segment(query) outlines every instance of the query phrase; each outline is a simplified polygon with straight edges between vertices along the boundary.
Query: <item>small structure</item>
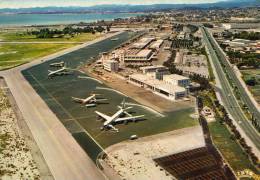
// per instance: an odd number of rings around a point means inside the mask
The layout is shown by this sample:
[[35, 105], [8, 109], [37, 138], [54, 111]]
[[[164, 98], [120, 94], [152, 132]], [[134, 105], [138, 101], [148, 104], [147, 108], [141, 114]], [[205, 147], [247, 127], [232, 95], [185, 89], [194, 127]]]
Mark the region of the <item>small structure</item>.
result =
[[172, 41], [166, 41], [164, 46], [164, 50], [170, 50], [172, 46]]
[[117, 72], [119, 69], [119, 62], [114, 60], [108, 60], [103, 62], [103, 66], [106, 71], [113, 72]]
[[212, 109], [206, 106], [202, 109], [202, 110], [201, 114], [205, 117], [208, 122], [211, 122], [215, 120], [213, 111], [211, 110]]

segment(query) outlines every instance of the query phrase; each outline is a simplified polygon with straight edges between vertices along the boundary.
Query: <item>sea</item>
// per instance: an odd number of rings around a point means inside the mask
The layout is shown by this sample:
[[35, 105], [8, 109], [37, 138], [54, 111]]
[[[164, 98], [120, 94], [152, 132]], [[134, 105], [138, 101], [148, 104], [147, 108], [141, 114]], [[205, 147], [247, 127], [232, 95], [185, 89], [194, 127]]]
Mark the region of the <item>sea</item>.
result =
[[100, 20], [112, 20], [118, 18], [125, 18], [134, 17], [143, 14], [137, 13], [84, 13], [86, 14], [79, 13], [81, 14], [73, 13], [66, 13], [64, 14], [0, 14], [0, 27], [17, 26], [22, 26], [43, 25], [48, 25], [63, 24], [67, 24], [83, 22], [94, 22]]

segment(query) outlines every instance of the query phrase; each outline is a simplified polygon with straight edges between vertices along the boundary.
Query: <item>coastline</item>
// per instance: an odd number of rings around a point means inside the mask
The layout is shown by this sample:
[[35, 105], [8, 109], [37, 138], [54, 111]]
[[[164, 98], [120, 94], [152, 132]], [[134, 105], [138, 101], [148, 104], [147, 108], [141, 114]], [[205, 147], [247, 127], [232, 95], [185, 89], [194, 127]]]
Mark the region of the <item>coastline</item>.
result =
[[[76, 25], [81, 23], [82, 22], [87, 24], [90, 23], [95, 23], [95, 22], [104, 20], [105, 21], [113, 21], [114, 19], [121, 18], [126, 18], [137, 17], [135, 16], [146, 14], [144, 13], [134, 12], [127, 13], [129, 12], [85, 12], [87, 13], [81, 12], [56, 12], [50, 13], [52, 12], [44, 13], [0, 13], [0, 19], [2, 16], [2, 20], [0, 22], [0, 29], [3, 28], [25, 28], [44, 27], [61, 26]], [[31, 16], [32, 20], [28, 21], [28, 16]], [[21, 19], [18, 22], [17, 19]], [[17, 22], [13, 23], [11, 23], [15, 21]], [[16, 17], [20, 16], [20, 18]], [[42, 20], [45, 19], [47, 20]]]

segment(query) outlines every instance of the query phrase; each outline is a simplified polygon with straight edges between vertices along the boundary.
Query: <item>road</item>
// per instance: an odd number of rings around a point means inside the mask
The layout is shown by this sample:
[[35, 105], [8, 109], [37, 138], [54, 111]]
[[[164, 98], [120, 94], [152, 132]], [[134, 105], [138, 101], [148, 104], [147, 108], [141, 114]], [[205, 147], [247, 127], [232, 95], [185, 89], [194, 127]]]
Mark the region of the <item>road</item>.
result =
[[248, 108], [248, 109], [260, 125], [260, 111], [259, 107], [257, 107], [255, 103], [254, 104], [246, 91], [244, 86], [241, 83], [238, 78], [236, 73], [235, 73], [233, 68], [226, 56], [213, 37], [209, 34], [211, 39], [211, 43], [216, 51], [216, 52], [218, 55], [219, 59], [225, 66], [226, 72], [230, 78], [230, 79], [235, 86], [236, 86], [239, 92], [240, 96], [240, 97], [243, 102]]
[[80, 146], [55, 115], [27, 81], [22, 74], [21, 71], [28, 68], [43, 62], [73, 51], [102, 40], [106, 38], [109, 38], [122, 32], [117, 32], [117, 33], [105, 35], [104, 37], [95, 40], [45, 57], [44, 58], [40, 58], [32, 62], [13, 69], [0, 72], [0, 76], [4, 77], [9, 89], [13, 96], [37, 144], [55, 180], [102, 180], [106, 179], [103, 175], [100, 170], [98, 170], [95, 164]]
[[241, 129], [247, 137], [245, 137], [246, 141], [252, 141], [248, 144], [252, 146], [253, 151], [258, 157], [259, 155], [260, 143], [260, 139], [259, 134], [252, 125], [251, 123], [246, 117], [243, 111], [239, 105], [237, 100], [234, 94], [233, 89], [229, 83], [229, 82], [217, 55], [212, 46], [209, 40], [212, 37], [207, 34], [207, 30], [203, 29], [202, 30], [205, 42], [212, 60], [212, 65], [216, 72], [217, 78], [220, 82], [221, 86], [220, 92], [221, 98], [223, 102], [225, 107], [232, 117], [236, 122], [236, 123]]

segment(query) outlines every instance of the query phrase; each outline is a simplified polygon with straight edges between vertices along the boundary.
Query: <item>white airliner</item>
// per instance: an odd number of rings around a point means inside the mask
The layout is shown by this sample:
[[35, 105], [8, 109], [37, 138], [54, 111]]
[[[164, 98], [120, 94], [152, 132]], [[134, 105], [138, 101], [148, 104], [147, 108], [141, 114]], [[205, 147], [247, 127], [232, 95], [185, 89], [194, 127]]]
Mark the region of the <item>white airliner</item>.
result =
[[[104, 114], [100, 112], [96, 111], [95, 112], [97, 115], [105, 120], [102, 127], [101, 126], [101, 130], [106, 129], [112, 129], [117, 132], [119, 132], [119, 130], [113, 126], [114, 123], [123, 122], [132, 121], [136, 122], [135, 121], [144, 117], [144, 115], [134, 116], [130, 114], [125, 110], [128, 110], [132, 108], [133, 107], [125, 107], [125, 101], [123, 101], [122, 104], [122, 106], [118, 106], [119, 108], [119, 109], [114, 115], [110, 116]], [[119, 117], [124, 114], [127, 117]]]
[[48, 70], [49, 74], [48, 72], [48, 77], [58, 76], [63, 75], [67, 75], [72, 73], [68, 71], [70, 70], [65, 66], [59, 69], [54, 71]]
[[106, 99], [97, 99], [96, 96], [100, 94], [92, 94], [92, 95], [84, 99], [80, 98], [72, 97], [73, 101], [79, 103], [83, 104], [87, 107], [92, 107], [96, 106], [97, 102], [106, 101], [108, 100]]
[[60, 61], [62, 62], [51, 63], [50, 66], [53, 67], [64, 67], [65, 63], [64, 61]]

